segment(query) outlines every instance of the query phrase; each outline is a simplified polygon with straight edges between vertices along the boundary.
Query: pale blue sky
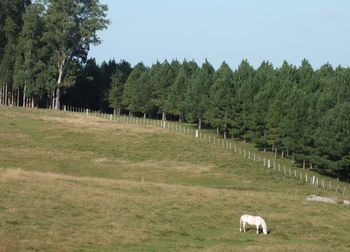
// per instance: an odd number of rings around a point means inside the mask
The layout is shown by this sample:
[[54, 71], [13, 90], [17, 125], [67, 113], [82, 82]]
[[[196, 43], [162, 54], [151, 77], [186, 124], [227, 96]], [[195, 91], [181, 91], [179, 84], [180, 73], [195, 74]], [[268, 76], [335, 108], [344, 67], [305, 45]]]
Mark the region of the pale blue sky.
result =
[[256, 68], [264, 59], [273, 63], [275, 67], [280, 66], [285, 58], [291, 64], [300, 65], [301, 60], [306, 57], [316, 69], [327, 62], [335, 66], [339, 65], [350, 66], [350, 1], [346, 0], [122, 0], [99, 0], [109, 6], [108, 16], [112, 23], [107, 30], [98, 33], [104, 42], [96, 47], [92, 47], [89, 56], [95, 57], [98, 63], [113, 58], [117, 61], [124, 59], [134, 65], [141, 61], [148, 65], [158, 61], [177, 59], [181, 61], [185, 58], [189, 60], [194, 59], [197, 63], [201, 63], [207, 58], [216, 68], [225, 60], [233, 69], [245, 58]]

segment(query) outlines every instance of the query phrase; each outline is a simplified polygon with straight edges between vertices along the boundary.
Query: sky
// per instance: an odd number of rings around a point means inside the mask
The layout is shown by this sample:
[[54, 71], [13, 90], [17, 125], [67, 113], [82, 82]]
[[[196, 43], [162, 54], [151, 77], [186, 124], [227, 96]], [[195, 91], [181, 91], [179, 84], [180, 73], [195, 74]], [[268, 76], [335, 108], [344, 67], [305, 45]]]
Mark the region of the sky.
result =
[[326, 63], [334, 65], [350, 66], [350, 1], [346, 0], [122, 0], [100, 0], [100, 3], [109, 5], [108, 16], [111, 22], [106, 30], [97, 33], [102, 40], [102, 44], [92, 47], [88, 56], [95, 58], [98, 63], [112, 59], [118, 61], [125, 60], [134, 65], [141, 62], [149, 66], [158, 61], [176, 59], [180, 61], [193, 59], [200, 64], [207, 60], [217, 69], [224, 60], [234, 69], [246, 58], [256, 69], [264, 60], [270, 62], [276, 67], [280, 67], [284, 60], [291, 64], [299, 66], [303, 58], [307, 58], [315, 69]]

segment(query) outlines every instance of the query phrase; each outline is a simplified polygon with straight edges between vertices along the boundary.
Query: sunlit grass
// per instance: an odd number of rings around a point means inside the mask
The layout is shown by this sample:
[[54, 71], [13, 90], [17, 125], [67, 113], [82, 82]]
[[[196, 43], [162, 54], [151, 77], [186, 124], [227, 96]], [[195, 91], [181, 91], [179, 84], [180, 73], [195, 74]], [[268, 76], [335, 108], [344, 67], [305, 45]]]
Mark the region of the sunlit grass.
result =
[[[350, 249], [350, 242], [346, 234], [350, 232], [350, 209], [344, 206], [307, 203], [303, 200], [309, 193], [335, 197], [335, 193], [311, 186], [265, 168], [261, 164], [182, 134], [154, 127], [142, 127], [79, 114], [70, 114], [57, 111], [12, 109], [0, 107], [0, 251], [22, 250], [65, 251], [79, 250], [102, 251], [170, 251], [198, 250], [209, 251], [241, 250], [254, 251], [345, 251]], [[244, 213], [257, 214], [264, 217], [271, 231], [268, 236], [258, 235], [251, 228], [246, 235], [239, 232], [239, 216]]]

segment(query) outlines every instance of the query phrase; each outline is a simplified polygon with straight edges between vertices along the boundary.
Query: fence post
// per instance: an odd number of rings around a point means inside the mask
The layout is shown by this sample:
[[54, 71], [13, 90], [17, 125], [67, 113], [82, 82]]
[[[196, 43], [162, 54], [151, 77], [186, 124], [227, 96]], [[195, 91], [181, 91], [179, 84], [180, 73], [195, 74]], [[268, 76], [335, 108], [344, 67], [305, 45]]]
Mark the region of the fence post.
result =
[[267, 161], [267, 167], [270, 168], [271, 168], [271, 160], [269, 158]]
[[198, 138], [199, 138], [198, 129], [196, 129], [195, 133], [195, 137]]
[[336, 192], [337, 194], [339, 187], [339, 183], [336, 188]]

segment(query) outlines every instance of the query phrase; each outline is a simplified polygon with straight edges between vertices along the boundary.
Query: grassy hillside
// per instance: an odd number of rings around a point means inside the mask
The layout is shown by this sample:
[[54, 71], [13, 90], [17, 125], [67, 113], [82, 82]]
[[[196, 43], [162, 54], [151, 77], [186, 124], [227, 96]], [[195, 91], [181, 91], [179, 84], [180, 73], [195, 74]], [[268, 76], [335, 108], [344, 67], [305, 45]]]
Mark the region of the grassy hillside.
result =
[[[250, 160], [184, 135], [152, 127], [147, 128], [78, 114], [71, 114], [58, 111], [34, 110], [0, 107], [0, 251], [22, 250], [57, 251], [87, 250], [92, 251], [177, 251], [190, 250], [213, 251], [231, 250], [262, 251], [344, 251], [350, 249], [350, 242], [346, 234], [350, 233], [350, 209], [341, 205], [327, 205], [304, 202], [305, 197], [310, 194], [333, 196], [334, 192], [323, 190], [273, 172]], [[247, 234], [239, 233], [239, 216], [245, 213], [256, 214], [264, 217], [271, 231], [268, 236], [256, 235], [252, 227]]]

